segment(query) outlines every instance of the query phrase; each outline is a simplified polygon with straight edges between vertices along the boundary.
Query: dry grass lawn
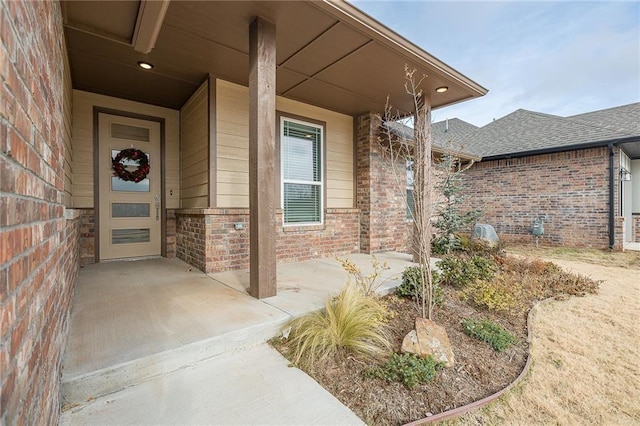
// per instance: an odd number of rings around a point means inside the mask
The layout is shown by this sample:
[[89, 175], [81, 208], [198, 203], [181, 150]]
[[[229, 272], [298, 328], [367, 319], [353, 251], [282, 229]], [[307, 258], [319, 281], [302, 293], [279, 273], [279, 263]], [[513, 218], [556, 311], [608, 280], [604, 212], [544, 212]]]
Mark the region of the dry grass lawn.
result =
[[[488, 407], [446, 424], [477, 424], [489, 425], [504, 424], [558, 424], [562, 425], [591, 424], [614, 425], [640, 424], [640, 253], [614, 254], [596, 251], [579, 251], [563, 249], [542, 249], [534, 252], [570, 271], [589, 276], [594, 279], [603, 280], [598, 294], [571, 298], [565, 301], [548, 301], [536, 306], [532, 325], [533, 335], [531, 350], [533, 362], [529, 375], [516, 388]], [[526, 253], [532, 255], [531, 247], [526, 247]]]
[[588, 249], [581, 249], [558, 247], [542, 247], [537, 248], [531, 244], [527, 246], [508, 246], [507, 251], [514, 254], [539, 257], [552, 261], [557, 260], [568, 260], [613, 267], [640, 269], [640, 252], [635, 251], [617, 252], [611, 252], [606, 250]]

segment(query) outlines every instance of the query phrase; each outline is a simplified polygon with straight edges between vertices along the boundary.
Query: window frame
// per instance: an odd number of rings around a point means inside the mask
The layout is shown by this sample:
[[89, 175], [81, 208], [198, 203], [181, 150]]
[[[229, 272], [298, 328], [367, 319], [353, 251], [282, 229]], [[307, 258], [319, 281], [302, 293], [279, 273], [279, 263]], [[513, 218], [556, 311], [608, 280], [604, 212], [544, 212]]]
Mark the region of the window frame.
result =
[[[280, 206], [282, 213], [282, 225], [284, 228], [297, 227], [305, 227], [324, 226], [325, 222], [326, 188], [327, 175], [326, 168], [326, 123], [300, 116], [278, 112], [277, 111], [278, 134], [278, 150], [279, 154], [278, 159], [279, 172], [278, 174], [280, 181], [278, 187], [280, 198]], [[319, 182], [306, 181], [293, 179], [285, 179], [284, 174], [284, 162], [285, 158], [284, 153], [285, 146], [284, 137], [285, 122], [292, 122], [320, 129], [319, 166], [320, 178]], [[319, 221], [309, 222], [286, 222], [285, 205], [285, 183], [319, 186]]]
[[[406, 197], [405, 201], [406, 207], [406, 220], [410, 221], [414, 221], [415, 210], [414, 191], [414, 171], [413, 169], [414, 161], [412, 157], [408, 157], [410, 158], [405, 159], [406, 179]], [[409, 197], [411, 197], [411, 202], [409, 201]]]

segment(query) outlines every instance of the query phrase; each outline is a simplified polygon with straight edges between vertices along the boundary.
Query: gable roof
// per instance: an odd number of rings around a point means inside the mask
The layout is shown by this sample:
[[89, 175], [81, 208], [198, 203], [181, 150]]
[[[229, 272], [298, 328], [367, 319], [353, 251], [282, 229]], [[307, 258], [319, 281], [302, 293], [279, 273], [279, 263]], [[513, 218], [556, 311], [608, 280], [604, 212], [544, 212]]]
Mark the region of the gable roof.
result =
[[[595, 146], [602, 146], [611, 143], [631, 142], [628, 146], [630, 150], [640, 149], [637, 145], [640, 143], [640, 103], [627, 105], [568, 117], [563, 117], [520, 109], [471, 132], [456, 142], [457, 145], [462, 146], [471, 153], [481, 157], [485, 160], [509, 157], [518, 157], [552, 151], [556, 152]], [[440, 122], [433, 127], [444, 125]]]

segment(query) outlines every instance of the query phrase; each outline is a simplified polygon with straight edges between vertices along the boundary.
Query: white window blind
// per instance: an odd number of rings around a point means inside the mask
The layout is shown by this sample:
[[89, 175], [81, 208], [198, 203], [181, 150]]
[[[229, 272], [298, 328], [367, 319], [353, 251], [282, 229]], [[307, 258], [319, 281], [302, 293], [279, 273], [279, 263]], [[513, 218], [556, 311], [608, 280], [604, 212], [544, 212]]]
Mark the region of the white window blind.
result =
[[282, 117], [281, 122], [282, 192], [283, 196], [282, 204], [285, 224], [317, 224], [322, 223], [323, 194], [322, 157], [322, 127], [308, 123]]
[[414, 219], [415, 210], [414, 189], [414, 174], [413, 167], [414, 163], [412, 159], [407, 159], [405, 164], [406, 168], [406, 178], [407, 182], [406, 193], [406, 205], [407, 203], [406, 215], [407, 219]]

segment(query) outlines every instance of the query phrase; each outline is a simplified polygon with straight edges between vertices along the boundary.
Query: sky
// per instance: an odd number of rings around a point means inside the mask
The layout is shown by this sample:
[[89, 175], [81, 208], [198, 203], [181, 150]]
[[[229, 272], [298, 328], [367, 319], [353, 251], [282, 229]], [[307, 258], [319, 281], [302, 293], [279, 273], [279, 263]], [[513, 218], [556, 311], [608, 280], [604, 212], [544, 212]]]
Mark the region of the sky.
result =
[[520, 108], [543, 113], [566, 116], [623, 105], [640, 101], [640, 1], [417, 1], [392, 1], [350, 0], [354, 5], [434, 56], [489, 90], [484, 97], [432, 111], [434, 122], [456, 117], [480, 127]]

